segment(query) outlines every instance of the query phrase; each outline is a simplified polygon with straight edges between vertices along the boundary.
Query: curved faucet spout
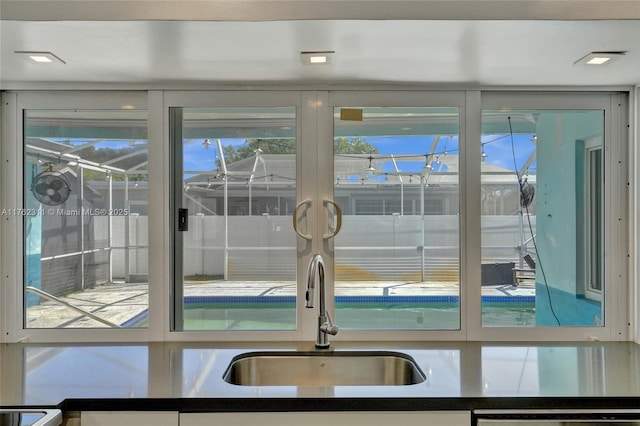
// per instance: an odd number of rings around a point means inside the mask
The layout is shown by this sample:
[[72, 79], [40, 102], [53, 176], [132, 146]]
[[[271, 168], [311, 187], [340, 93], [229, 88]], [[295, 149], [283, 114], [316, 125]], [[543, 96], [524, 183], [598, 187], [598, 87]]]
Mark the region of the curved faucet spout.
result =
[[314, 308], [316, 281], [319, 292], [318, 332], [315, 346], [319, 349], [326, 349], [330, 347], [328, 335], [336, 335], [338, 332], [338, 327], [334, 325], [326, 308], [325, 268], [323, 259], [321, 255], [315, 254], [311, 260], [308, 267], [307, 275], [306, 308]]

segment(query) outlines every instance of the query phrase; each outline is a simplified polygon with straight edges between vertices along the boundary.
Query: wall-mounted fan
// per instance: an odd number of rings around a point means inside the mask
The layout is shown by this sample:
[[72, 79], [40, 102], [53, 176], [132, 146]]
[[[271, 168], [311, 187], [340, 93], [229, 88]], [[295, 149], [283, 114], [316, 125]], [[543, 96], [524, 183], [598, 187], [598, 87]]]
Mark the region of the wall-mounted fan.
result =
[[42, 204], [53, 206], [62, 204], [68, 199], [71, 189], [70, 183], [64, 175], [55, 171], [54, 172], [50, 166], [49, 169], [42, 172], [35, 176], [32, 181], [31, 190], [35, 198]]
[[527, 181], [527, 178], [525, 178], [520, 180], [520, 198], [521, 206], [525, 208], [529, 207], [533, 201], [535, 194], [535, 188], [532, 184]]

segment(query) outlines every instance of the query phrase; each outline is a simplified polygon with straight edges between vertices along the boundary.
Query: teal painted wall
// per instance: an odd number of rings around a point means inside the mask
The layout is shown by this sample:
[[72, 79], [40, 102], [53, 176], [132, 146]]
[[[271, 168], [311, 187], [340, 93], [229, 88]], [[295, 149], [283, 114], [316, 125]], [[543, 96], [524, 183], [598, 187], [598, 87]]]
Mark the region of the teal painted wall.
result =
[[[558, 325], [558, 321], [554, 318], [551, 307], [563, 326], [578, 325], [593, 325], [595, 316], [600, 315], [600, 306], [583, 298], [582, 291], [583, 284], [577, 280], [583, 275], [578, 270], [579, 257], [577, 241], [581, 241], [582, 226], [579, 220], [578, 208], [583, 208], [582, 194], [577, 195], [576, 188], [582, 180], [582, 172], [576, 173], [576, 144], [580, 144], [583, 140], [602, 135], [604, 131], [604, 118], [603, 111], [550, 111], [541, 112], [537, 124], [537, 219], [537, 244], [540, 257], [536, 271], [536, 325]], [[551, 290], [546, 292], [546, 285]], [[548, 300], [551, 295], [551, 306]]]

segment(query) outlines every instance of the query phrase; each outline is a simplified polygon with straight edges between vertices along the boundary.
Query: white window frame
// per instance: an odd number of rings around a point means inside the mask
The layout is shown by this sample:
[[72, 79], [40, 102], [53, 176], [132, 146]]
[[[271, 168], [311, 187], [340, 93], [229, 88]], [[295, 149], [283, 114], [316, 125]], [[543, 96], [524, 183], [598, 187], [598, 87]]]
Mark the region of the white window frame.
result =
[[[599, 150], [602, 157], [605, 148], [601, 142], [596, 140], [602, 138], [593, 138], [585, 141], [584, 154], [584, 176], [585, 212], [584, 235], [584, 250], [583, 267], [585, 280], [584, 281], [584, 287], [585, 297], [597, 301], [602, 301], [602, 289], [594, 289], [592, 285], [592, 281], [594, 277], [592, 265], [593, 253], [593, 240], [603, 238], [602, 232], [598, 235], [594, 236], [592, 231], [593, 211], [592, 206], [593, 200], [591, 189], [592, 176], [593, 172], [590, 154]], [[604, 221], [602, 199], [597, 220]], [[604, 282], [602, 271], [601, 270], [597, 279], [599, 279], [601, 286]], [[599, 182], [601, 191], [600, 196], [602, 196], [602, 182]], [[599, 165], [601, 175], [602, 173], [602, 161]], [[599, 254], [603, 254], [602, 247]], [[602, 223], [599, 228], [602, 229]]]
[[[242, 90], [200, 91], [155, 91], [3, 92], [2, 97], [2, 143], [1, 205], [5, 208], [20, 208], [24, 189], [16, 186], [16, 176], [23, 176], [22, 118], [24, 109], [117, 109], [126, 104], [148, 110], [149, 176], [157, 184], [149, 188], [149, 241], [149, 257], [152, 264], [161, 266], [149, 268], [149, 329], [27, 329], [23, 328], [22, 241], [22, 221], [18, 218], [0, 217], [0, 267], [2, 288], [0, 292], [0, 342], [38, 341], [46, 342], [183, 341], [265, 342], [290, 341], [314, 342], [315, 328], [304, 324], [315, 324], [315, 310], [301, 310], [303, 330], [288, 334], [280, 332], [170, 332], [169, 311], [171, 286], [169, 193], [171, 189], [168, 168], [170, 158], [168, 112], [169, 106], [275, 106], [272, 101], [280, 96], [293, 96], [309, 108], [302, 109], [298, 119], [322, 123], [315, 128], [298, 128], [298, 138], [316, 142], [303, 144], [299, 152], [298, 167], [317, 176], [332, 176], [332, 164], [319, 163], [316, 158], [332, 158], [332, 144], [317, 141], [332, 141], [333, 106], [460, 106], [460, 186], [461, 331], [342, 331], [331, 339], [336, 342], [355, 341], [442, 341], [446, 340], [531, 341], [632, 340], [630, 322], [631, 314], [637, 317], [629, 261], [630, 246], [634, 241], [629, 241], [630, 216], [637, 214], [629, 205], [628, 183], [631, 171], [635, 170], [634, 157], [629, 157], [628, 98], [625, 93], [593, 92], [489, 91], [471, 90], [449, 91], [418, 90], [414, 87], [405, 90], [309, 91]], [[512, 327], [490, 328], [481, 326], [480, 154], [481, 110], [501, 108], [524, 109], [603, 109], [605, 113], [605, 183], [603, 203], [606, 207], [604, 228], [605, 278], [604, 310], [608, 313], [604, 327]], [[333, 181], [329, 178], [298, 184], [297, 195], [300, 200], [314, 192], [320, 198], [333, 195]], [[305, 272], [309, 255], [298, 255], [298, 280]], [[311, 248], [311, 253], [322, 252], [320, 241]], [[303, 289], [298, 288], [298, 300], [304, 300]], [[311, 219], [320, 215], [320, 211], [311, 211]], [[321, 224], [314, 232], [321, 234]]]
[[534, 110], [538, 109], [561, 110], [604, 110], [604, 174], [603, 203], [605, 207], [603, 229], [605, 240], [603, 245], [604, 259], [604, 300], [605, 324], [601, 327], [559, 327], [481, 328], [479, 334], [480, 340], [495, 340], [570, 341], [591, 340], [614, 341], [631, 339], [630, 315], [631, 309], [630, 297], [632, 285], [629, 276], [629, 242], [628, 175], [633, 166], [629, 161], [628, 148], [628, 98], [625, 94], [604, 92], [484, 92], [482, 96], [482, 109], [497, 110]]
[[[169, 123], [169, 108], [178, 107], [190, 108], [243, 107], [296, 107], [297, 167], [297, 175], [300, 176], [304, 166], [305, 175], [313, 174], [314, 153], [303, 149], [300, 141], [304, 138], [313, 140], [315, 136], [315, 129], [309, 128], [303, 129], [301, 125], [303, 111], [302, 104], [306, 105], [304, 112], [313, 115], [318, 105], [313, 95], [298, 91], [210, 91], [188, 92], [177, 91], [163, 93], [164, 134], [165, 160], [163, 164], [169, 164], [170, 152]], [[162, 286], [150, 286], [150, 297], [155, 288], [165, 290], [160, 294], [156, 294], [157, 300], [164, 296], [167, 309], [164, 324], [152, 324], [163, 328], [163, 341], [232, 341], [236, 342], [269, 341], [293, 342], [312, 339], [310, 335], [305, 335], [305, 330], [311, 329], [304, 324], [311, 324], [313, 319], [300, 301], [305, 297], [304, 291], [299, 284], [297, 290], [297, 329], [280, 331], [171, 331], [169, 309], [173, 302], [166, 296], [173, 293], [173, 270], [170, 266], [172, 259], [171, 247], [173, 239], [169, 214], [163, 217], [163, 229], [167, 230], [164, 242], [165, 250], [162, 257], [165, 261], [163, 271]], [[149, 199], [150, 205], [161, 205], [162, 211], [169, 212], [171, 208], [170, 195], [173, 189], [167, 172], [164, 178], [166, 186], [162, 194], [156, 194], [157, 198]], [[297, 267], [297, 283], [303, 282], [306, 269], [302, 257], [298, 252]], [[304, 187], [297, 182], [296, 189], [297, 200], [307, 199], [312, 189], [309, 185]]]
[[[2, 152], [2, 186], [0, 202], [3, 208], [22, 208], [24, 196], [23, 179], [24, 146], [23, 135], [24, 124], [23, 119], [25, 110], [71, 110], [75, 109], [92, 110], [147, 109], [147, 92], [121, 91], [101, 92], [2, 92], [3, 115]], [[58, 341], [71, 342], [94, 341], [129, 341], [150, 340], [149, 329], [39, 329], [24, 327], [24, 319], [23, 218], [19, 216], [4, 216], [0, 225], [1, 249], [0, 269], [2, 273], [1, 279], [2, 305], [0, 310], [2, 314], [2, 339], [7, 342], [34, 341]]]
[[[466, 230], [470, 229], [468, 224], [471, 219], [469, 207], [472, 202], [469, 192], [465, 191], [463, 183], [471, 181], [469, 173], [474, 173], [468, 166], [474, 155], [468, 150], [469, 140], [473, 140], [473, 131], [480, 133], [479, 120], [476, 130], [468, 124], [469, 109], [479, 112], [479, 92], [451, 91], [399, 91], [329, 91], [325, 125], [329, 131], [329, 141], [333, 140], [333, 111], [335, 107], [454, 107], [459, 108], [459, 144], [460, 148], [459, 159], [460, 205], [459, 228], [460, 266], [460, 309], [461, 321], [459, 330], [342, 330], [336, 336], [332, 336], [332, 341], [418, 341], [422, 340], [439, 341], [464, 340], [468, 338], [468, 330], [469, 316], [479, 315], [479, 311], [472, 313], [472, 285], [466, 285], [471, 279], [465, 275], [472, 269], [474, 260], [473, 245]], [[324, 143], [325, 151], [319, 153], [319, 158], [327, 158], [320, 165], [320, 175], [326, 178], [318, 182], [319, 194], [322, 198], [332, 198], [334, 188], [333, 175], [333, 143]], [[327, 281], [333, 284], [333, 242], [329, 241], [325, 249], [321, 252], [328, 266]], [[480, 268], [478, 255], [478, 284], [480, 283]], [[478, 244], [479, 242], [479, 216], [478, 218]], [[477, 171], [478, 177], [480, 169], [478, 163]], [[478, 285], [478, 305], [480, 292]], [[333, 300], [328, 306], [333, 307]], [[472, 193], [479, 194], [479, 190]], [[479, 253], [479, 246], [475, 253]], [[478, 162], [480, 158], [478, 151]]]

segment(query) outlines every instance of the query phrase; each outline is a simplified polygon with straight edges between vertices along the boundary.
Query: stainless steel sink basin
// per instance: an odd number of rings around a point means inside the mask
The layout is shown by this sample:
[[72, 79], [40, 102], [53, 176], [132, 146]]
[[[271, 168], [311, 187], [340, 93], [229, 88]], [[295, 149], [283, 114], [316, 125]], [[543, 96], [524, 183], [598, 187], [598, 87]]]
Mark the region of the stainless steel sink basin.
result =
[[392, 386], [416, 384], [425, 381], [425, 375], [410, 356], [398, 352], [382, 351], [344, 351], [324, 352], [252, 352], [239, 355], [232, 360], [223, 377], [226, 382], [236, 385], [251, 386]]

